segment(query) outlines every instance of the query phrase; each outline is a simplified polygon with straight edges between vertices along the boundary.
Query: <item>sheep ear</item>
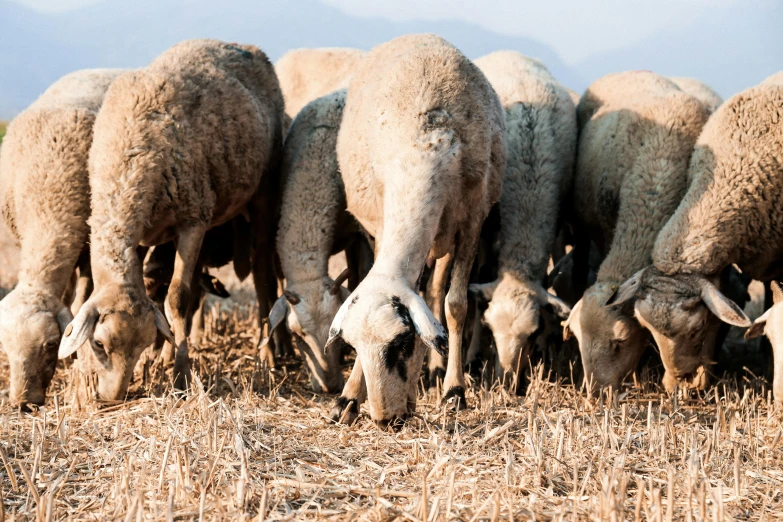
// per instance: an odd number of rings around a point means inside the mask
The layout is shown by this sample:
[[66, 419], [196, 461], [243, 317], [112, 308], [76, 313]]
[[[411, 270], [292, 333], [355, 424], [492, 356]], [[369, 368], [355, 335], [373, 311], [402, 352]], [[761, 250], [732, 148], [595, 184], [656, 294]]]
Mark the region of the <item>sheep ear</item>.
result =
[[498, 281], [492, 281], [494, 282], [479, 284], [470, 284], [468, 287], [468, 294], [485, 304], [490, 302], [498, 285]]
[[783, 291], [780, 286], [776, 281], [771, 281], [770, 284], [772, 292], [773, 304], [776, 304], [783, 301]]
[[64, 305], [58, 312], [55, 317], [59, 327], [61, 334], [65, 331], [68, 325], [72, 322], [74, 318], [69, 308]]
[[273, 306], [268, 318], [269, 328], [269, 335], [285, 320], [290, 309], [288, 301], [285, 296], [281, 296], [276, 301]]
[[611, 306], [618, 307], [630, 301], [640, 297], [641, 281], [641, 277], [646, 269], [643, 269], [638, 271], [615, 290], [613, 294], [609, 298], [605, 304], [607, 306]]
[[702, 299], [709, 309], [714, 314], [722, 321], [728, 324], [741, 327], [748, 327], [752, 324], [750, 320], [740, 308], [732, 301], [722, 294], [714, 284], [708, 280], [704, 279], [701, 284], [701, 295]]
[[543, 290], [543, 297], [546, 305], [550, 306], [555, 314], [562, 319], [567, 319], [570, 315], [571, 309], [564, 301], [545, 290]]
[[157, 329], [172, 346], [176, 346], [175, 338], [171, 330], [168, 322], [165, 316], [161, 311], [158, 306], [153, 304], [154, 317], [155, 325]]
[[567, 271], [569, 272], [573, 270], [573, 263], [574, 251], [573, 249], [559, 259], [552, 269], [547, 275], [543, 284], [544, 288], [550, 288], [560, 274]]
[[329, 330], [329, 335], [324, 347], [324, 353], [328, 353], [328, 349], [341, 337], [342, 331], [341, 326], [347, 312], [352, 303], [351, 300], [346, 299], [342, 304], [339, 309], [333, 320]]
[[761, 316], [757, 318], [744, 334], [744, 339], [752, 339], [760, 336], [764, 334], [766, 324], [771, 314], [771, 308]]
[[406, 301], [406, 304], [412, 320], [415, 331], [417, 335], [427, 347], [436, 351], [444, 357], [448, 357], [448, 335], [445, 328], [442, 325], [434, 316], [422, 298], [417, 293], [412, 293]]
[[564, 341], [568, 340], [573, 337], [574, 334], [571, 326], [573, 321], [577, 318], [580, 313], [583, 301], [581, 298], [575, 305], [571, 311], [567, 319], [562, 323], [563, 329], [563, 339]]
[[65, 327], [58, 352], [58, 358], [61, 359], [68, 357], [78, 350], [87, 340], [93, 336], [99, 315], [97, 308], [90, 304], [84, 304], [73, 320]]

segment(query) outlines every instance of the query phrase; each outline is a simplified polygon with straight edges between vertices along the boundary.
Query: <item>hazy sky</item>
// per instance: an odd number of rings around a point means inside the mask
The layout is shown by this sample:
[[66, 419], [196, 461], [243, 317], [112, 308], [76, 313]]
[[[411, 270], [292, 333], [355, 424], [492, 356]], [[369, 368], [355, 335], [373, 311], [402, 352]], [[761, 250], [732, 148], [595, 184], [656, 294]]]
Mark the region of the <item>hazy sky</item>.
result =
[[[549, 45], [568, 63], [573, 63], [597, 52], [623, 47], [663, 30], [688, 25], [712, 7], [735, 3], [741, 0], [322, 0], [352, 15], [381, 17], [396, 20], [457, 18], [475, 23], [493, 31], [533, 38]], [[98, 0], [14, 0], [42, 11], [52, 12], [66, 10], [102, 1]], [[296, 0], [273, 0], [288, 2], [293, 10], [296, 5]]]

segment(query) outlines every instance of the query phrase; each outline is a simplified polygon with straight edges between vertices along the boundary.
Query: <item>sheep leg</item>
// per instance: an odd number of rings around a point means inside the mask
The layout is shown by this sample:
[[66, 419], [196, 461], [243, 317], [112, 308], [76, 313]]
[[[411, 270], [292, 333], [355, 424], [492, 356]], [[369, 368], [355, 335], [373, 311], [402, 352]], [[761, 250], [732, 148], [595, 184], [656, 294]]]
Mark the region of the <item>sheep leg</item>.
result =
[[185, 389], [189, 379], [190, 364], [188, 351], [187, 326], [191, 300], [190, 299], [191, 285], [195, 271], [199, 262], [200, 251], [206, 230], [205, 226], [196, 226], [179, 232], [172, 278], [168, 293], [165, 302], [166, 315], [171, 325], [177, 347], [174, 366], [174, 384], [179, 389]]
[[[366, 385], [360, 360], [357, 355], [352, 371], [340, 397], [336, 401], [330, 415], [333, 422], [349, 425], [353, 424], [358, 417], [360, 405], [365, 401], [367, 394]], [[338, 349], [334, 347], [331, 349]]]
[[464, 232], [458, 237], [451, 277], [451, 284], [446, 299], [445, 313], [449, 335], [449, 347], [448, 364], [444, 381], [444, 391], [443, 401], [453, 403], [457, 408], [466, 406], [465, 395], [465, 380], [463, 368], [462, 337], [466, 319], [468, 302], [467, 297], [467, 289], [479, 239], [481, 222], [469, 223]]
[[[428, 305], [429, 305], [436, 319], [442, 323], [444, 322], [444, 306], [447, 278], [453, 255], [450, 253], [445, 256], [437, 260], [434, 269], [430, 282]], [[438, 381], [443, 382], [446, 372], [446, 362], [443, 356], [436, 351], [431, 349], [429, 353], [428, 364], [428, 381], [430, 388], [436, 388]]]
[[71, 307], [72, 314], [76, 315], [81, 307], [91, 294], [93, 289], [93, 283], [91, 273], [91, 269], [89, 249], [85, 248], [80, 255], [77, 265], [79, 272], [78, 278], [75, 285]]
[[188, 337], [190, 345], [195, 346], [200, 346], [203, 333], [203, 321], [204, 307], [206, 299], [206, 293], [199, 283], [201, 270], [196, 270], [194, 279], [191, 284], [191, 299], [190, 324]]

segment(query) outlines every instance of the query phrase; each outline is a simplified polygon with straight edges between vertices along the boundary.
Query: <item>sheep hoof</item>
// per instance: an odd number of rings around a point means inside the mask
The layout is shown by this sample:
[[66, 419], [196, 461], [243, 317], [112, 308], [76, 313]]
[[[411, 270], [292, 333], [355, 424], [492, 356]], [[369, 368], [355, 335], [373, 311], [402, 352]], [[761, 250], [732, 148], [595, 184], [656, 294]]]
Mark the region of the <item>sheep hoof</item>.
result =
[[440, 383], [441, 387], [445, 379], [446, 371], [444, 368], [436, 367], [434, 368], [430, 368], [427, 373], [426, 387], [431, 390], [437, 389]]
[[330, 417], [333, 422], [338, 424], [351, 425], [355, 423], [358, 418], [359, 410], [359, 405], [357, 400], [342, 396], [337, 399], [331, 412]]
[[449, 389], [443, 397], [442, 404], [447, 406], [455, 411], [458, 411], [467, 408], [467, 402], [465, 398], [465, 389], [461, 386], [456, 386]]
[[187, 390], [190, 379], [190, 362], [186, 355], [184, 358], [177, 357], [174, 366], [174, 385], [176, 390]]

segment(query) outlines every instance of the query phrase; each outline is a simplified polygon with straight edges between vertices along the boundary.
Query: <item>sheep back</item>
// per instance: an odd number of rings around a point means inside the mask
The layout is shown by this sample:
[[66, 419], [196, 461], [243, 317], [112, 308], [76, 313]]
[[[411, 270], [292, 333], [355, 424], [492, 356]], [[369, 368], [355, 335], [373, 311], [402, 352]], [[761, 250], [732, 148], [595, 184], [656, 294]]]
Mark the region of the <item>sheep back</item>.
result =
[[561, 198], [570, 188], [576, 152], [576, 116], [575, 107], [567, 90], [556, 81], [542, 63], [513, 51], [498, 51], [474, 61], [495, 89], [505, 110], [508, 161], [503, 180], [503, 188], [499, 203], [501, 244], [499, 258], [500, 270], [510, 270], [539, 282], [544, 278], [550, 253], [555, 237]]
[[679, 272], [714, 275], [733, 262], [754, 279], [768, 280], [780, 271], [774, 267], [783, 256], [783, 214], [778, 203], [783, 187], [783, 86], [770, 84], [751, 88], [730, 98], [712, 115], [699, 138], [689, 166], [689, 188], [680, 206], [661, 232], [656, 242], [653, 257], [655, 267], [668, 275]]
[[139, 244], [154, 245], [173, 239], [176, 227], [188, 224], [220, 225], [240, 213], [258, 186], [262, 175], [273, 167], [282, 147], [283, 101], [273, 67], [264, 53], [254, 46], [229, 44], [211, 40], [191, 40], [176, 45], [157, 58], [147, 69], [123, 74], [111, 86], [95, 123], [94, 142], [90, 157], [90, 184], [93, 192], [92, 241], [100, 256], [121, 262], [122, 250]]
[[29, 107], [14, 119], [8, 127], [0, 158], [0, 199], [5, 220], [21, 247], [21, 266], [20, 281], [27, 282], [58, 267], [63, 269], [53, 278], [64, 286], [89, 233], [87, 222], [90, 212], [90, 195], [87, 166], [94, 120], [109, 85], [123, 71], [107, 69], [92, 69], [70, 73], [53, 84]]
[[283, 272], [287, 279], [308, 280], [327, 275], [329, 256], [336, 232], [338, 216], [346, 207], [344, 186], [339, 174], [336, 152], [336, 144], [346, 98], [346, 90], [340, 90], [317, 99], [305, 106], [297, 115], [285, 140], [282, 165], [283, 185], [281, 211], [277, 240], [277, 247]]
[[658, 232], [677, 207], [686, 189], [688, 161], [699, 133], [708, 117], [708, 111], [698, 100], [684, 93], [667, 79], [646, 71], [634, 71], [610, 75], [599, 80], [588, 88], [577, 109], [583, 126], [579, 139], [579, 148], [574, 185], [574, 208], [579, 222], [583, 224], [606, 257], [599, 270], [598, 281], [622, 282], [636, 271], [650, 264], [653, 245]]

